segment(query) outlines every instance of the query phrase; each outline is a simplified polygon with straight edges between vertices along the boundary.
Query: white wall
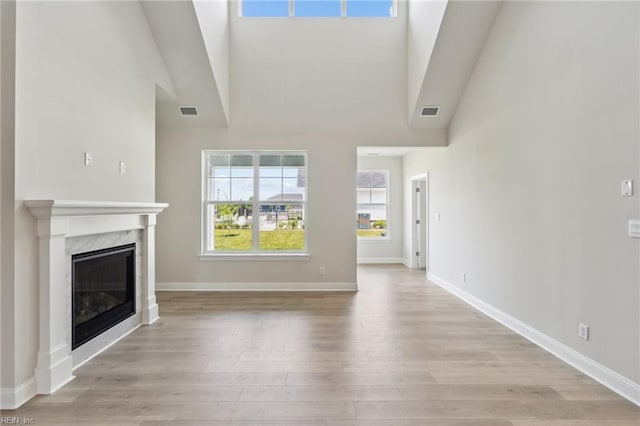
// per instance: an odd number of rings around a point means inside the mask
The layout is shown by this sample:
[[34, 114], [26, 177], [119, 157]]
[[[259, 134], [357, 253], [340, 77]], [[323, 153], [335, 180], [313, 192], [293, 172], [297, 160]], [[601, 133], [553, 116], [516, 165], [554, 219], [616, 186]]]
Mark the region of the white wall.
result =
[[411, 120], [418, 98], [421, 93], [426, 71], [434, 49], [447, 6], [448, 0], [425, 1], [421, 0], [408, 0], [408, 29], [407, 33], [408, 65], [408, 119]]
[[[20, 2], [17, 7], [16, 100], [16, 146], [15, 301], [17, 308], [14, 327], [16, 338], [15, 387], [33, 377], [38, 346], [37, 245], [35, 222], [22, 202], [26, 199], [52, 199], [153, 201], [155, 189], [155, 97], [156, 83], [170, 88], [170, 82], [138, 2]], [[85, 167], [82, 162], [84, 150], [93, 153], [93, 166]], [[118, 174], [118, 163], [121, 159], [127, 163], [127, 174]]]
[[229, 40], [229, 1], [194, 1], [193, 4], [204, 43], [215, 79], [216, 87], [217, 88], [224, 113], [228, 118], [229, 112], [229, 101], [230, 97], [229, 88], [229, 69], [230, 63]]
[[[640, 182], [638, 12], [638, 3], [578, 3], [508, 2], [503, 7], [450, 128], [450, 147], [405, 158], [405, 176], [430, 171], [430, 272], [633, 381], [639, 383], [639, 322], [640, 240], [627, 237], [627, 220], [640, 217], [638, 194], [626, 199], [620, 196], [620, 180], [629, 179]], [[577, 337], [578, 321], [591, 326], [591, 337], [588, 342]], [[442, 214], [440, 222], [433, 220], [436, 212]], [[461, 273], [466, 272], [467, 282], [462, 282]]]
[[357, 243], [357, 257], [359, 263], [401, 263], [403, 259], [402, 249], [403, 245], [403, 177], [402, 166], [403, 160], [401, 156], [380, 156], [376, 157], [366, 156], [359, 156], [357, 160], [357, 170], [389, 170], [389, 201], [387, 215], [389, 239], [371, 240], [359, 239]]
[[[231, 76], [231, 123], [228, 130], [199, 126], [196, 120], [171, 121], [170, 105], [158, 129], [157, 182], [157, 200], [171, 203], [171, 207], [158, 218], [157, 278], [159, 282], [180, 283], [203, 282], [329, 282], [354, 283], [356, 274], [355, 195], [357, 146], [413, 146], [446, 144], [446, 132], [441, 130], [413, 130], [408, 128], [406, 116], [406, 19], [383, 20], [267, 19], [239, 19], [235, 14], [237, 3], [230, 4]], [[305, 149], [309, 151], [309, 197], [307, 226], [310, 260], [277, 262], [253, 261], [212, 262], [199, 260], [201, 196], [200, 155], [202, 149]], [[319, 276], [319, 266], [326, 266], [326, 275]]]

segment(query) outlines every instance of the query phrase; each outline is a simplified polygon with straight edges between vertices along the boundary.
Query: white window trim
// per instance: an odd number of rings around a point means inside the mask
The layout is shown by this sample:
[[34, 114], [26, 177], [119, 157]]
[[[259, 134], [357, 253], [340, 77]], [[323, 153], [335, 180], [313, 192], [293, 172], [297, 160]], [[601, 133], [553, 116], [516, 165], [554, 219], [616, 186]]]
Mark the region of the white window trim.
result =
[[290, 261], [302, 261], [309, 260], [310, 256], [309, 253], [288, 252], [280, 254], [278, 253], [245, 253], [247, 252], [233, 253], [225, 252], [220, 254], [216, 253], [202, 254], [198, 257], [202, 261], [241, 261], [245, 260], [260, 261], [285, 260]]
[[[295, 259], [304, 260], [308, 258], [308, 208], [308, 183], [309, 175], [308, 152], [303, 150], [203, 150], [201, 156], [201, 237], [200, 260], [277, 260], [282, 259], [291, 260]], [[258, 159], [261, 154], [282, 154], [304, 155], [305, 159], [305, 198], [302, 202], [304, 215], [304, 250], [259, 250], [259, 205], [264, 204], [277, 204], [259, 200], [259, 168]], [[254, 189], [254, 199], [252, 203], [252, 226], [253, 250], [209, 250], [211, 234], [207, 218], [207, 206], [218, 204], [240, 203], [240, 201], [221, 202], [208, 200], [207, 194], [208, 180], [208, 155], [213, 153], [218, 154], [249, 154], [253, 155]]]
[[[392, 13], [389, 17], [373, 16], [354, 17], [347, 16], [347, 0], [340, 0], [340, 7], [341, 15], [334, 17], [324, 17], [320, 16], [316, 17], [295, 17], [295, 0], [288, 0], [288, 17], [283, 16], [279, 17], [275, 16], [271, 17], [248, 17], [251, 18], [270, 19], [287, 18], [293, 18], [312, 19], [316, 18], [327, 19], [340, 19], [344, 18], [355, 19], [379, 19], [394, 18], [398, 17], [398, 0], [392, 0]], [[238, 0], [238, 17], [244, 17], [242, 11], [242, 4], [243, 0]]]
[[[390, 171], [387, 169], [358, 169], [357, 172], [383, 172], [387, 175], [386, 184], [386, 203], [357, 203], [356, 209], [359, 210], [361, 206], [385, 206], [386, 214], [387, 217], [386, 222], [387, 227], [386, 230], [386, 235], [382, 237], [375, 237], [357, 236], [357, 241], [360, 243], [374, 244], [389, 243], [391, 242], [392, 226], [390, 218], [390, 208], [389, 204], [390, 196]], [[357, 185], [356, 190], [359, 188]]]
[[358, 243], [369, 244], [390, 244], [392, 241], [391, 237], [388, 235], [384, 237], [361, 237], [359, 236], [357, 237]]

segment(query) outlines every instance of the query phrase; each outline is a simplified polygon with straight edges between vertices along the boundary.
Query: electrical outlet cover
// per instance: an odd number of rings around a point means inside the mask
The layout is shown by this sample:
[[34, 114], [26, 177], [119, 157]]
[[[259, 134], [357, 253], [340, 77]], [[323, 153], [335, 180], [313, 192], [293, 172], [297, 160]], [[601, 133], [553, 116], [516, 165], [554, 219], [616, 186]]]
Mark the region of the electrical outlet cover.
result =
[[586, 340], [589, 340], [589, 326], [588, 326], [585, 324], [579, 323], [579, 328], [578, 333], [579, 337], [580, 337]]

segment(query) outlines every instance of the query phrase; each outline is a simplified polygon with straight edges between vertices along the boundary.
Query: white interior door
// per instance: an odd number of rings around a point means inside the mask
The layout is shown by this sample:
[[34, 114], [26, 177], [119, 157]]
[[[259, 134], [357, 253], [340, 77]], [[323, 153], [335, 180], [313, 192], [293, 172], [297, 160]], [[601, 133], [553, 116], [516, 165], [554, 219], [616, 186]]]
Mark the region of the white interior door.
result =
[[412, 235], [412, 252], [413, 260], [411, 263], [413, 268], [426, 268], [427, 264], [427, 228], [427, 200], [428, 196], [427, 192], [427, 181], [426, 174], [412, 179], [412, 226], [413, 230]]

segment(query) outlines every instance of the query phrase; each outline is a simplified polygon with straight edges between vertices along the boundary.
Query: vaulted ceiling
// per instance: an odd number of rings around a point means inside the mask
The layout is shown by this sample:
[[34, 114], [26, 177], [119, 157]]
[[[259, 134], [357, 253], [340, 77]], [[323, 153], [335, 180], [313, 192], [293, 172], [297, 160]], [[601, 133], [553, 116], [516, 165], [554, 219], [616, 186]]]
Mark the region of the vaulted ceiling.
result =
[[[218, 127], [259, 125], [308, 128], [312, 126], [333, 125], [340, 127], [374, 125], [382, 120], [398, 122], [412, 128], [447, 129], [502, 2], [398, 0], [398, 18], [379, 19], [319, 18], [238, 18], [236, 1], [204, 2], [185, 0], [180, 1], [142, 1], [143, 9], [173, 82], [176, 94], [163, 100], [171, 106], [165, 109], [174, 119], [189, 120], [192, 124]], [[199, 117], [179, 117], [177, 105], [198, 106]], [[437, 117], [419, 117], [422, 105], [434, 105], [440, 108]]]

